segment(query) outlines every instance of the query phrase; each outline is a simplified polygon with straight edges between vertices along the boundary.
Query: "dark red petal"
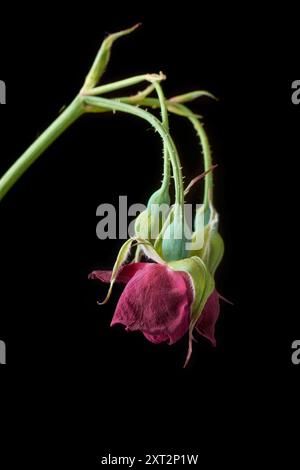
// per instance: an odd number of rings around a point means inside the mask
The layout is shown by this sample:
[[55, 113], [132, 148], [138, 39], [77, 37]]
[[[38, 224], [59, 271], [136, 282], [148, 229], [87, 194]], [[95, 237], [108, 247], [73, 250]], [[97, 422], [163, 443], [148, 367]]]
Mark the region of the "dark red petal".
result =
[[158, 335], [153, 335], [145, 333], [143, 333], [146, 339], [151, 342], [155, 344], [157, 344], [168, 341], [169, 339], [168, 335], [163, 333]]
[[109, 283], [110, 283], [111, 275], [112, 275], [112, 271], [103, 271], [97, 270], [99, 271], [94, 271], [89, 274], [88, 279], [96, 280], [95, 279], [102, 281], [100, 282]]
[[119, 300], [111, 325], [118, 323], [125, 325], [127, 330], [133, 331], [140, 330], [151, 341], [156, 343], [168, 340], [170, 344], [174, 343], [180, 339], [188, 330], [190, 317], [190, 308], [193, 298], [193, 294], [190, 284], [188, 275], [182, 272], [176, 272], [164, 265], [151, 263], [142, 263], [145, 268], [137, 270], [135, 274], [128, 283]]
[[[144, 268], [148, 263], [131, 263], [121, 267], [116, 279], [116, 282], [124, 283], [126, 284], [136, 273], [138, 271]], [[110, 283], [112, 271], [104, 271], [98, 270], [100, 271], [94, 271], [88, 275], [88, 279], [97, 279], [105, 283]]]
[[216, 346], [215, 331], [215, 326], [219, 316], [220, 310], [219, 295], [215, 289], [208, 299], [205, 305], [202, 313], [196, 325], [196, 329], [198, 333], [206, 338], [210, 341], [213, 346]]

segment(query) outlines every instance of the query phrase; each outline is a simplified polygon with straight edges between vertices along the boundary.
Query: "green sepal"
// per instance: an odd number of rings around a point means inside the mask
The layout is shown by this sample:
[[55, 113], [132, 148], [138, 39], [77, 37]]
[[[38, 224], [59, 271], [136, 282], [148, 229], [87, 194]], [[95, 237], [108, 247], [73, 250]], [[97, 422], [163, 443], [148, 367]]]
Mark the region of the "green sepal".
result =
[[113, 269], [111, 278], [110, 285], [108, 292], [103, 302], [99, 303], [101, 305], [106, 304], [109, 299], [111, 295], [113, 286], [116, 280], [119, 271], [128, 258], [130, 253], [132, 243], [133, 243], [134, 239], [128, 239], [122, 246], [119, 252], [115, 263]]
[[[162, 229], [165, 222], [165, 218], [163, 216], [164, 208], [167, 209], [166, 212], [170, 206], [170, 198], [168, 190], [161, 188], [152, 194], [149, 200], [147, 205], [147, 209], [140, 214], [137, 218], [135, 224], [135, 234], [136, 236], [150, 241], [154, 244], [160, 233]], [[166, 213], [166, 218], [168, 215]]]
[[207, 299], [212, 292], [214, 288], [214, 281], [205, 264], [200, 258], [196, 256], [191, 256], [193, 257], [169, 262], [168, 261], [167, 265], [176, 271], [182, 271], [187, 273], [190, 277], [192, 282], [192, 286], [194, 294], [194, 298], [191, 310], [191, 320], [195, 318], [198, 313], [200, 317], [201, 307], [205, 305]]
[[141, 251], [147, 258], [152, 260], [159, 264], [166, 264], [166, 263], [161, 257], [154, 247], [153, 246], [148, 240], [140, 239], [136, 238], [137, 244], [137, 248], [140, 248]]
[[138, 245], [136, 249], [135, 255], [133, 260], [132, 263], [136, 263], [140, 262], [143, 254], [140, 246]]
[[[204, 216], [204, 237], [203, 246], [198, 250], [190, 250], [190, 256], [195, 255], [200, 257], [204, 261], [213, 277], [223, 257], [224, 253], [224, 243], [222, 237], [218, 231], [218, 227], [219, 219], [217, 212], [212, 208], [209, 209], [211, 215], [209, 223], [205, 224], [205, 213]], [[196, 237], [199, 236], [200, 230], [203, 230], [203, 205], [197, 212], [195, 219], [195, 231], [191, 240], [195, 242]], [[201, 209], [202, 211], [202, 222], [201, 219]]]
[[195, 91], [180, 95], [172, 97], [168, 101], [172, 103], [177, 103], [179, 104], [189, 102], [204, 96], [217, 100], [217, 98], [211, 93], [207, 91], [203, 90], [198, 90], [196, 91]]
[[224, 253], [224, 242], [219, 232], [214, 231], [211, 236], [208, 258], [208, 268], [213, 277], [214, 276], [217, 269], [222, 260]]
[[112, 44], [119, 38], [128, 34], [132, 32], [140, 26], [140, 22], [132, 27], [109, 35], [103, 41], [99, 51], [89, 72], [85, 80], [85, 82], [81, 91], [83, 92], [87, 91], [92, 88], [97, 84], [104, 73], [110, 59]]
[[144, 239], [148, 239], [149, 235], [150, 232], [151, 234], [151, 222], [150, 213], [148, 209], [145, 209], [144, 211], [139, 214], [135, 221], [134, 230], [136, 238], [137, 237]]
[[169, 264], [167, 265], [176, 271], [182, 271], [187, 273], [190, 277], [194, 294], [194, 298], [191, 309], [189, 331], [189, 345], [187, 357], [184, 366], [186, 366], [190, 358], [192, 351], [192, 347], [193, 331], [207, 301], [214, 289], [215, 285], [213, 277], [202, 260], [198, 256], [193, 256], [190, 258], [184, 259], [167, 263]]
[[207, 226], [210, 222], [212, 218], [212, 212], [210, 207], [205, 208], [203, 204], [196, 212], [194, 220], [194, 229], [196, 232], [200, 230], [203, 230], [203, 218], [204, 220], [204, 226]]
[[[121, 268], [128, 258], [129, 257], [133, 242], [135, 242], [137, 249], [136, 256], [140, 257], [143, 252], [149, 259], [150, 259], [160, 264], [166, 264], [165, 262], [159, 255], [148, 240], [143, 239], [141, 238], [135, 237], [127, 240], [122, 246], [119, 252], [115, 263], [113, 268], [110, 282], [110, 286], [106, 297], [103, 302], [99, 303], [101, 305], [105, 304], [109, 299], [111, 295], [113, 286], [116, 280], [118, 274]], [[139, 262], [138, 258], [135, 262]]]
[[212, 226], [209, 222], [205, 224], [206, 209], [203, 203], [200, 208], [196, 212], [194, 220], [194, 232], [192, 236], [192, 243], [196, 243], [197, 239], [202, 241], [202, 245], [198, 248], [191, 249], [188, 256], [197, 256], [202, 259], [204, 259], [204, 253], [209, 242], [210, 233], [211, 233]]

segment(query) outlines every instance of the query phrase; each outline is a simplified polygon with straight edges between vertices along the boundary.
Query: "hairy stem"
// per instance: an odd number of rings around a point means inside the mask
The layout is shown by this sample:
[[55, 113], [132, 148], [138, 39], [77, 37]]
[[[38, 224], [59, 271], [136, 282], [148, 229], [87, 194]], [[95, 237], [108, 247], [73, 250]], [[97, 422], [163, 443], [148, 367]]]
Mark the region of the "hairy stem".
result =
[[81, 95], [85, 95], [92, 96], [100, 95], [132, 86], [142, 82], [147, 81], [152, 83], [156, 81], [160, 81], [166, 78], [163, 74], [143, 74], [114, 82], [99, 86], [85, 91], [81, 91]]
[[[171, 112], [187, 118], [193, 125], [199, 137], [203, 153], [205, 173], [204, 206], [205, 211], [213, 202], [213, 172], [209, 170], [213, 167], [211, 152], [206, 132], [197, 115], [192, 112], [187, 106], [174, 102], [172, 100], [166, 100], [166, 107]], [[160, 104], [158, 98], [146, 98], [142, 97], [140, 100], [136, 99], [135, 103], [141, 106], [149, 106], [153, 108], [158, 108]], [[126, 103], [126, 97], [119, 99]]]
[[[164, 94], [161, 85], [156, 81], [154, 84], [158, 97], [161, 110], [162, 124], [167, 132], [169, 133], [169, 124], [168, 113], [165, 100]], [[167, 192], [170, 182], [170, 163], [167, 145], [164, 139], [163, 148], [164, 168], [162, 185], [162, 189]]]
[[180, 162], [177, 150], [173, 140], [160, 121], [152, 114], [138, 107], [117, 101], [98, 97], [84, 97], [84, 102], [85, 102], [87, 111], [97, 112], [98, 108], [103, 109], [110, 109], [113, 111], [118, 111], [134, 115], [149, 122], [160, 135], [166, 145], [170, 157], [175, 183], [175, 201], [181, 208], [184, 203], [184, 194], [182, 176]]

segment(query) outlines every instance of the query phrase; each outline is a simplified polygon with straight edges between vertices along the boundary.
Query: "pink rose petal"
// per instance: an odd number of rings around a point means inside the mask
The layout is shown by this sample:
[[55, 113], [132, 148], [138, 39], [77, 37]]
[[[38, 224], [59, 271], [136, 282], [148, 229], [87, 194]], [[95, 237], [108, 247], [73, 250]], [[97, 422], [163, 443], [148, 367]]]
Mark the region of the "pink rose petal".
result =
[[196, 325], [196, 329], [198, 333], [209, 340], [214, 347], [216, 346], [215, 331], [215, 326], [219, 316], [220, 310], [219, 295], [215, 289], [208, 299], [205, 305], [202, 313]]
[[193, 294], [190, 285], [188, 277], [185, 273], [174, 271], [164, 265], [152, 263], [138, 263], [141, 265], [128, 283], [119, 300], [111, 325], [119, 323], [125, 325], [127, 330], [132, 331], [138, 330], [144, 333], [145, 337], [150, 341], [157, 343], [167, 341], [172, 344], [179, 340], [188, 330], [190, 317], [190, 308], [193, 298]]

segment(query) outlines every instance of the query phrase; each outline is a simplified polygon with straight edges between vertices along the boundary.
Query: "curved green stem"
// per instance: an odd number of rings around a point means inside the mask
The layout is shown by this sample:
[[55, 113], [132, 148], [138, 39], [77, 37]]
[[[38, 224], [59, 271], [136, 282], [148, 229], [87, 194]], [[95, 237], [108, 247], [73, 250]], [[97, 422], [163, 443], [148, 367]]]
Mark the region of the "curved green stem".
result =
[[109, 109], [113, 111], [118, 111], [134, 115], [143, 119], [150, 123], [160, 135], [165, 143], [170, 157], [175, 183], [175, 202], [181, 207], [183, 207], [184, 201], [184, 192], [180, 162], [177, 150], [173, 140], [160, 121], [155, 116], [140, 108], [124, 103], [109, 99], [94, 97], [87, 97], [83, 97], [86, 105], [86, 110], [90, 112], [97, 112], [97, 108], [104, 109]]
[[189, 108], [183, 105], [179, 105], [181, 109], [185, 110], [189, 114], [187, 117], [193, 125], [196, 131], [199, 138], [203, 153], [204, 163], [204, 168], [206, 172], [205, 178], [204, 201], [204, 210], [208, 209], [213, 202], [213, 172], [208, 170], [213, 166], [211, 151], [207, 135], [205, 131], [203, 126], [197, 117], [193, 115], [193, 114]]
[[204, 160], [204, 167], [207, 172], [205, 176], [204, 201], [204, 210], [207, 210], [213, 203], [213, 172], [208, 170], [213, 166], [210, 147], [207, 135], [204, 129], [199, 120], [195, 117], [190, 117], [188, 118], [193, 125], [199, 137], [202, 148]]
[[[153, 92], [155, 88], [153, 83], [143, 90], [140, 91], [134, 95], [124, 98], [124, 102], [126, 102], [129, 104], [135, 104], [136, 102], [140, 102], [141, 100], [145, 98]], [[119, 101], [119, 100], [122, 101], [122, 98], [114, 98]]]
[[152, 82], [164, 80], [165, 76], [161, 74], [160, 75], [156, 74], [143, 74], [114, 82], [99, 86], [88, 90], [82, 91], [79, 93], [83, 96], [93, 96], [100, 95], [118, 90], [132, 86], [140, 83], [144, 81], [148, 81], [152, 83]]
[[85, 112], [82, 102], [82, 99], [79, 95], [38, 138], [33, 143], [8, 170], [0, 179], [0, 201], [22, 175], [46, 149], [80, 116]]
[[[169, 124], [168, 113], [165, 99], [163, 91], [161, 85], [156, 81], [154, 84], [158, 97], [161, 110], [162, 124], [167, 132], [169, 133]], [[161, 187], [163, 191], [167, 191], [169, 187], [170, 181], [170, 163], [168, 151], [167, 146], [164, 139], [163, 150], [164, 168], [162, 185]]]
[[[205, 172], [206, 172], [205, 178], [204, 201], [204, 210], [208, 209], [213, 202], [213, 172], [209, 171], [213, 167], [211, 152], [210, 147], [206, 133], [201, 123], [198, 118], [187, 106], [178, 103], [174, 103], [170, 100], [166, 100], [166, 105], [167, 109], [171, 112], [187, 118], [193, 125], [199, 137], [203, 153], [204, 163]], [[136, 104], [143, 106], [150, 106], [154, 108], [159, 108], [159, 101], [155, 98], [144, 98], [144, 97], [140, 100], [136, 99]], [[126, 103], [126, 97], [119, 99]]]
[[[131, 97], [126, 98], [127, 103], [132, 104], [136, 101], [140, 101], [145, 98], [155, 89], [159, 100], [155, 99], [156, 107], [161, 107], [162, 123], [168, 133], [169, 129], [168, 111], [167, 111], [165, 99], [162, 88], [158, 81], [164, 80], [165, 76], [162, 74], [145, 74], [132, 77], [122, 80], [97, 87], [82, 93], [83, 96], [92, 96], [101, 95], [137, 84], [144, 81], [149, 81], [153, 83], [143, 91]], [[163, 153], [164, 165], [162, 186], [161, 187], [163, 191], [167, 191], [170, 183], [170, 163], [168, 153], [165, 142], [164, 143], [164, 149]]]
[[[153, 97], [147, 97], [151, 92], [151, 90], [144, 95], [147, 89], [143, 92], [139, 92], [138, 94], [128, 97], [122, 97], [114, 98], [114, 100], [122, 102], [129, 104], [135, 104], [139, 106], [150, 107], [154, 109], [158, 109], [160, 107], [159, 100]], [[170, 100], [166, 99], [165, 101], [167, 110], [177, 115], [184, 117], [188, 117], [187, 112], [181, 109], [179, 104], [174, 103]], [[190, 114], [195, 117], [200, 118], [201, 116], [191, 112]], [[103, 111], [109, 111], [104, 109], [103, 109]]]

